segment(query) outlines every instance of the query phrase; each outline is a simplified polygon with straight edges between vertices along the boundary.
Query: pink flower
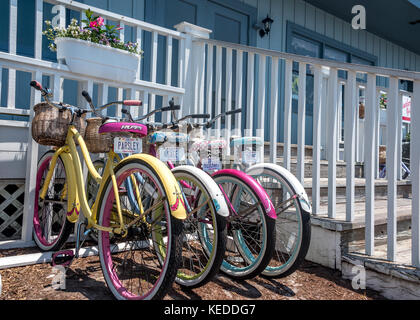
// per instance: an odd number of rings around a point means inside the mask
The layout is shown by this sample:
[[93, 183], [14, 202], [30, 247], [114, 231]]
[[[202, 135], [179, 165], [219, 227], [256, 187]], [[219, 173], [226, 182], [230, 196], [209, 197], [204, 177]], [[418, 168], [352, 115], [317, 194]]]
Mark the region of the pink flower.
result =
[[91, 21], [89, 25], [90, 29], [91, 28], [99, 26], [97, 25], [97, 21], [95, 20], [96, 21]]
[[98, 17], [96, 21], [97, 21], [97, 26], [103, 26], [104, 24], [104, 18], [100, 17]]

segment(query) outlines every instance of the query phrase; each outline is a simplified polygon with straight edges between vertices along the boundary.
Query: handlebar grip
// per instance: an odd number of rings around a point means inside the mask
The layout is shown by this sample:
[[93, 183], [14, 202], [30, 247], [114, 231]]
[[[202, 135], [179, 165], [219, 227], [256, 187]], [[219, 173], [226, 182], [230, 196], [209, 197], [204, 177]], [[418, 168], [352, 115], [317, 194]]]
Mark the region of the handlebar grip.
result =
[[203, 118], [207, 119], [205, 118], [210, 118], [210, 114], [196, 114], [189, 116], [194, 119], [199, 118]]
[[163, 107], [161, 109], [162, 112], [169, 111], [173, 111], [180, 110], [180, 105], [175, 105], [171, 106]]
[[44, 90], [41, 84], [37, 81], [32, 81], [30, 82], [30, 86], [31, 86], [37, 90], [42, 91]]
[[228, 111], [224, 114], [229, 115], [234, 114], [242, 112], [242, 110], [240, 107], [239, 109], [231, 110], [232, 111]]
[[138, 100], [124, 100], [123, 103], [124, 105], [129, 106], [142, 106], [142, 101]]
[[84, 90], [83, 92], [82, 90], [82, 95], [86, 100], [89, 104], [90, 102], [91, 104], [92, 100], [88, 92]]

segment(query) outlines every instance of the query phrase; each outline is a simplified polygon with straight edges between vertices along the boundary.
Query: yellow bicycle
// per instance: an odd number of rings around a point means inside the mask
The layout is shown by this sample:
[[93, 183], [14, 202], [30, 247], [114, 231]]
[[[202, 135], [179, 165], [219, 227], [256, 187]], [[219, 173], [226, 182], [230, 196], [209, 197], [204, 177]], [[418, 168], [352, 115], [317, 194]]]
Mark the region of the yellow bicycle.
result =
[[[49, 100], [50, 92], [35, 81], [31, 81], [31, 86], [40, 91], [46, 103], [53, 110], [71, 115], [67, 130], [64, 144], [44, 154], [39, 161], [36, 182], [33, 220], [35, 241], [42, 251], [60, 250], [69, 237], [74, 224], [78, 222], [75, 257], [77, 257], [81, 236], [86, 237], [92, 229], [97, 230], [100, 262], [106, 283], [117, 299], [162, 299], [173, 283], [181, 257], [181, 242], [182, 220], [187, 218], [179, 186], [174, 176], [164, 163], [154, 157], [144, 154], [135, 154], [120, 160], [112, 148], [108, 153], [108, 165], [104, 168], [102, 177], [95, 169], [83, 138], [76, 127], [86, 113], [90, 111], [67, 105], [54, 103]], [[115, 122], [102, 124], [101, 130], [112, 133], [117, 143], [128, 142], [126, 138], [118, 136], [128, 132], [140, 137], [148, 133], [145, 128]], [[93, 205], [89, 207], [86, 194], [81, 163], [76, 144], [78, 144], [90, 174], [100, 185]], [[75, 258], [65, 250], [54, 254], [53, 263], [69, 264]], [[136, 203], [127, 199], [126, 186], [128, 182], [135, 188]], [[78, 218], [81, 210], [88, 223]], [[134, 137], [131, 142], [131, 146], [136, 146]], [[122, 143], [126, 150], [130, 145]], [[123, 101], [113, 103], [125, 104]], [[82, 233], [82, 225], [86, 229]], [[133, 105], [133, 101], [126, 103]], [[118, 164], [113, 166], [115, 160]]]

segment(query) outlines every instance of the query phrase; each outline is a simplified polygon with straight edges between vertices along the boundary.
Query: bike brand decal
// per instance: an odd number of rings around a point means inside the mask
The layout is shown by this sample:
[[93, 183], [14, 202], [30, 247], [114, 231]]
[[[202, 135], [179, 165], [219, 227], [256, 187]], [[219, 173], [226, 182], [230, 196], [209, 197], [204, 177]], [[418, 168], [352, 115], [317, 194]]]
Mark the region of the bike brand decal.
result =
[[137, 130], [142, 131], [143, 128], [139, 126], [133, 125], [122, 125], [121, 128], [123, 130]]

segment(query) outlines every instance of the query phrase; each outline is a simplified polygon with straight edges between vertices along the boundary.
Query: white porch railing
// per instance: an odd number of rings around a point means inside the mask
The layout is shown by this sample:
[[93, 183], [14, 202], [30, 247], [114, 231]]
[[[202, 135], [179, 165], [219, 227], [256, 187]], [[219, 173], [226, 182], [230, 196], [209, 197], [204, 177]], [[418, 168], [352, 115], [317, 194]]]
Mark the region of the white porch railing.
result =
[[[9, 53], [0, 52], [0, 67], [9, 69], [8, 88], [7, 108], [0, 108], [0, 114], [19, 114], [32, 116], [32, 111], [15, 109], [16, 70], [31, 72], [33, 79], [41, 81], [44, 74], [50, 76], [55, 100], [63, 98], [63, 79], [79, 80], [79, 91], [84, 89], [92, 94], [94, 83], [99, 87], [98, 105], [107, 101], [109, 87], [118, 88], [118, 94], [122, 97], [124, 89], [129, 98], [142, 99], [146, 109], [155, 107], [156, 96], [162, 96], [165, 101], [174, 96], [182, 106], [182, 113], [210, 111], [217, 115], [220, 111], [241, 107], [245, 110], [224, 124], [227, 129], [244, 129], [246, 135], [255, 131], [262, 137], [267, 133], [270, 141], [270, 161], [277, 162], [278, 156], [277, 151], [279, 116], [283, 124], [284, 135], [283, 166], [290, 170], [291, 164], [293, 73], [293, 63], [300, 65], [295, 73], [301, 75], [298, 80], [298, 102], [297, 141], [297, 175], [300, 181], [304, 181], [305, 143], [305, 103], [306, 73], [309, 65], [314, 76], [312, 204], [314, 215], [319, 212], [321, 199], [320, 192], [321, 143], [322, 132], [326, 133], [325, 147], [328, 163], [328, 217], [336, 218], [336, 166], [339, 145], [338, 119], [339, 97], [343, 85], [345, 90], [344, 113], [345, 118], [344, 135], [346, 170], [346, 221], [354, 221], [356, 142], [357, 104], [357, 74], [367, 74], [364, 131], [364, 150], [366, 189], [366, 254], [374, 254], [374, 221], [375, 181], [378, 171], [378, 89], [376, 81], [378, 76], [389, 78], [386, 145], [387, 149], [388, 223], [388, 259], [394, 262], [396, 253], [396, 190], [399, 166], [397, 155], [401, 125], [398, 80], [402, 79], [414, 82], [414, 91], [412, 95], [411, 154], [410, 164], [412, 184], [412, 264], [420, 268], [420, 149], [413, 144], [420, 139], [420, 113], [416, 108], [420, 108], [420, 73], [324, 60], [218, 41], [209, 39], [210, 30], [184, 23], [178, 25], [174, 31], [69, 0], [44, 0], [57, 6], [57, 12], [61, 15], [60, 24], [65, 25], [64, 7], [81, 12], [89, 8], [106, 19], [117, 21], [122, 25], [134, 27], [137, 41], [144, 48], [143, 30], [151, 33], [150, 81], [141, 80], [139, 70], [137, 79], [131, 83], [119, 83], [72, 73], [65, 65], [42, 60], [43, 0], [36, 0], [35, 21], [35, 57], [31, 58], [16, 55], [17, 25], [17, 0], [10, 0], [10, 20]], [[31, 213], [38, 148], [28, 131], [28, 141], [26, 167], [25, 200], [22, 239], [25, 243], [30, 242], [32, 229]], [[165, 38], [165, 80], [163, 84], [157, 82], [159, 36]], [[172, 86], [172, 64], [178, 65], [177, 86]], [[173, 40], [179, 41], [177, 61], [173, 58]], [[31, 106], [40, 101], [41, 96], [32, 90]], [[0, 121], [1, 126], [17, 125], [14, 121]], [[339, 78], [338, 73], [341, 69], [347, 72], [347, 79]], [[219, 121], [215, 127], [220, 130], [223, 124]], [[265, 118], [269, 118], [269, 128], [265, 124]], [[284, 103], [284, 110], [279, 109]]]
[[[212, 40], [197, 39], [193, 43], [203, 54], [193, 57], [202, 68], [207, 65], [205, 77], [198, 81], [195, 90], [201, 92], [205, 89], [206, 99], [195, 100], [195, 107], [198, 112], [211, 109], [213, 103], [217, 112], [221, 109], [222, 101], [225, 100], [225, 110], [232, 108], [232, 78], [236, 79], [235, 98], [235, 107], [245, 108], [246, 120], [245, 128], [251, 132], [260, 129], [259, 134], [269, 133], [271, 162], [277, 161], [277, 129], [280, 124], [277, 114], [282, 114], [284, 137], [283, 166], [290, 170], [291, 166], [291, 131], [293, 63], [299, 63], [298, 74], [298, 87], [303, 89], [298, 93], [297, 150], [297, 177], [303, 183], [304, 175], [305, 97], [307, 65], [313, 70], [314, 78], [312, 203], [315, 216], [320, 210], [320, 198], [321, 131], [326, 131], [326, 142], [328, 166], [328, 217], [336, 218], [336, 168], [338, 148], [338, 123], [337, 119], [341, 86], [344, 86], [344, 138], [346, 170], [346, 214], [345, 221], [353, 222], [355, 218], [355, 165], [357, 148], [356, 131], [358, 124], [358, 91], [359, 85], [356, 75], [367, 74], [367, 82], [363, 85], [366, 93], [365, 102], [364, 141], [363, 151], [364, 155], [366, 186], [366, 204], [365, 208], [366, 230], [366, 254], [374, 255], [375, 179], [378, 175], [379, 125], [379, 99], [377, 81], [377, 77], [389, 78], [388, 96], [386, 149], [387, 153], [387, 180], [388, 260], [395, 261], [397, 232], [396, 225], [397, 178], [401, 178], [400, 170], [401, 122], [399, 80], [407, 80], [415, 82], [412, 97], [411, 139], [412, 143], [410, 164], [412, 185], [412, 264], [420, 268], [420, 194], [419, 185], [420, 154], [414, 143], [420, 138], [420, 112], [415, 108], [420, 108], [420, 73], [318, 59]], [[225, 97], [221, 96], [222, 71], [221, 66], [224, 61], [226, 67], [224, 71]], [[214, 77], [213, 64], [215, 64], [216, 85], [214, 97], [217, 101], [212, 101], [212, 81]], [[340, 70], [347, 71], [347, 80], [337, 78]], [[254, 112], [258, 113], [257, 122], [252, 121]], [[280, 85], [278, 74], [282, 76], [284, 87]], [[326, 110], [327, 120], [321, 119], [321, 115]], [[263, 121], [269, 117], [269, 130]], [[282, 100], [284, 100], [284, 111], [279, 110]], [[266, 79], [271, 79], [270, 84], [266, 86]], [[232, 56], [237, 63], [232, 65]], [[254, 94], [258, 94], [258, 99], [254, 99]], [[266, 116], [266, 107], [269, 112]]]

